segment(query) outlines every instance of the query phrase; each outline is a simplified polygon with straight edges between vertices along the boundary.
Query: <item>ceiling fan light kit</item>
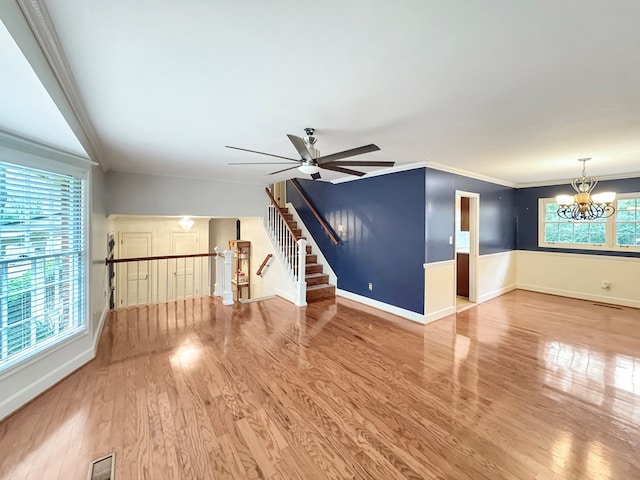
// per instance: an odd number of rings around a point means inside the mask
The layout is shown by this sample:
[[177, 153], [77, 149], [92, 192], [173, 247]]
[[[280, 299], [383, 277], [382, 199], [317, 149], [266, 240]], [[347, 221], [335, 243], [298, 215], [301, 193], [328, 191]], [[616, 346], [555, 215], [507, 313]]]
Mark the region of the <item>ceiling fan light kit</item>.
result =
[[600, 218], [605, 218], [610, 216], [616, 211], [613, 205], [616, 195], [614, 192], [603, 192], [596, 194], [591, 193], [599, 181], [594, 177], [586, 177], [586, 163], [591, 158], [582, 158], [577, 161], [583, 162], [582, 176], [578, 178], [574, 179], [571, 184], [576, 192], [573, 196], [569, 195], [557, 195], [556, 202], [559, 206], [557, 213], [561, 218], [572, 220], [594, 220]]
[[[354, 160], [342, 161], [338, 160], [380, 150], [377, 145], [372, 144], [347, 150], [322, 157], [315, 147], [317, 139], [314, 135], [316, 129], [310, 128], [304, 128], [306, 134], [304, 138], [288, 134], [287, 136], [300, 156], [299, 160], [278, 155], [232, 146], [225, 146], [228, 148], [275, 157], [294, 162], [298, 164], [269, 174], [273, 175], [298, 168], [301, 173], [310, 175], [313, 180], [321, 179], [320, 170], [323, 169], [362, 177], [365, 173], [344, 167], [358, 166], [377, 167], [393, 167], [396, 162], [380, 161], [360, 161]], [[261, 165], [274, 164], [281, 164], [292, 165], [287, 162], [272, 162], [270, 163], [260, 163]], [[257, 163], [231, 163], [228, 165], [249, 165]]]

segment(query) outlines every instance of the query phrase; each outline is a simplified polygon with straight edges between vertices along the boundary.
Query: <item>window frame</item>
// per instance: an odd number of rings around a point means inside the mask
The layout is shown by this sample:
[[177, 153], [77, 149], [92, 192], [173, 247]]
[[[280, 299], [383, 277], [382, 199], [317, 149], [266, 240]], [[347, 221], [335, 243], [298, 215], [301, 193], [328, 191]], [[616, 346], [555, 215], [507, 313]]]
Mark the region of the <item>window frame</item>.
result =
[[619, 200], [631, 198], [640, 200], [640, 192], [616, 193], [616, 213], [605, 219], [604, 223], [605, 227], [605, 244], [562, 243], [546, 242], [545, 237], [546, 213], [546, 206], [550, 203], [557, 203], [555, 198], [538, 198], [538, 246], [543, 248], [564, 249], [587, 250], [621, 252], [640, 252], [640, 245], [636, 246], [616, 245], [616, 229], [617, 223], [626, 223], [624, 222], [617, 222], [617, 201]]
[[90, 292], [91, 262], [91, 174], [90, 170], [93, 162], [83, 158], [54, 149], [2, 134], [0, 138], [0, 161], [6, 164], [11, 164], [17, 167], [34, 169], [49, 173], [70, 176], [80, 179], [82, 183], [82, 212], [83, 218], [82, 227], [83, 231], [82, 256], [83, 277], [79, 281], [78, 287], [82, 289], [83, 303], [78, 324], [59, 334], [23, 349], [25, 354], [17, 355], [13, 358], [0, 364], [0, 379], [4, 378], [16, 369], [24, 367], [56, 351], [80, 336], [87, 335], [92, 327], [90, 320], [91, 303]]

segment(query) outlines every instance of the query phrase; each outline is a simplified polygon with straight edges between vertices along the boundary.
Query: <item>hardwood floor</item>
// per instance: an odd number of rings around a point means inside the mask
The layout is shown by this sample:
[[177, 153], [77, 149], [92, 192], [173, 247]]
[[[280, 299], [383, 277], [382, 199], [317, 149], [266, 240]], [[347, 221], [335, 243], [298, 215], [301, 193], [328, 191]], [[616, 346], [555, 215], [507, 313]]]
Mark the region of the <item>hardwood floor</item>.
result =
[[212, 298], [113, 312], [103, 333], [97, 359], [0, 424], [0, 479], [86, 479], [90, 460], [116, 452], [116, 479], [219, 479], [223, 478], [306, 479], [366, 478], [371, 479], [640, 479], [640, 311], [521, 291], [516, 291], [424, 327], [341, 298], [298, 309], [280, 299], [225, 307]]

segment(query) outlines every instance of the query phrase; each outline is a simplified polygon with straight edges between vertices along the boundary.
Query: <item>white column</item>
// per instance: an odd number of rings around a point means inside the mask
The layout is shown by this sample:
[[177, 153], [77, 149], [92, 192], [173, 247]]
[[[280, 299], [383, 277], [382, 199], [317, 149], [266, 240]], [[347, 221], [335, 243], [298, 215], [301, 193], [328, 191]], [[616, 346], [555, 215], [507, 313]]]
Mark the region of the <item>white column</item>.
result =
[[298, 247], [298, 268], [295, 289], [295, 306], [307, 306], [306, 297], [306, 283], [305, 279], [306, 261], [306, 247], [307, 243], [306, 239], [301, 238], [296, 242]]
[[232, 277], [232, 273], [233, 251], [229, 249], [224, 251], [224, 258], [223, 291], [223, 305], [233, 305], [234, 301], [231, 281]]
[[223, 293], [223, 287], [224, 263], [224, 259], [222, 255], [224, 250], [220, 247], [216, 246], [214, 249], [215, 253], [217, 254], [215, 258], [215, 273], [214, 296], [222, 297]]

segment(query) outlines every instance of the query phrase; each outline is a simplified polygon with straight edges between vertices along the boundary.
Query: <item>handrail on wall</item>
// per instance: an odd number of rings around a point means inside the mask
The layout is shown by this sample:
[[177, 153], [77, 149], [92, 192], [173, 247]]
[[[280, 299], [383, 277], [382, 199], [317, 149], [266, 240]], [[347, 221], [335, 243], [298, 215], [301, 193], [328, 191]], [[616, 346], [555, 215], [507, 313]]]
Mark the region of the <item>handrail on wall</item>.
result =
[[264, 269], [267, 265], [267, 264], [272, 257], [273, 255], [270, 253], [266, 255], [266, 256], [259, 268], [256, 274], [257, 276], [261, 276]]
[[340, 241], [329, 225], [325, 221], [320, 215], [315, 208], [310, 202], [298, 183], [296, 179], [291, 179], [290, 181], [309, 209], [320, 224], [331, 240], [334, 245], [339, 245]]

